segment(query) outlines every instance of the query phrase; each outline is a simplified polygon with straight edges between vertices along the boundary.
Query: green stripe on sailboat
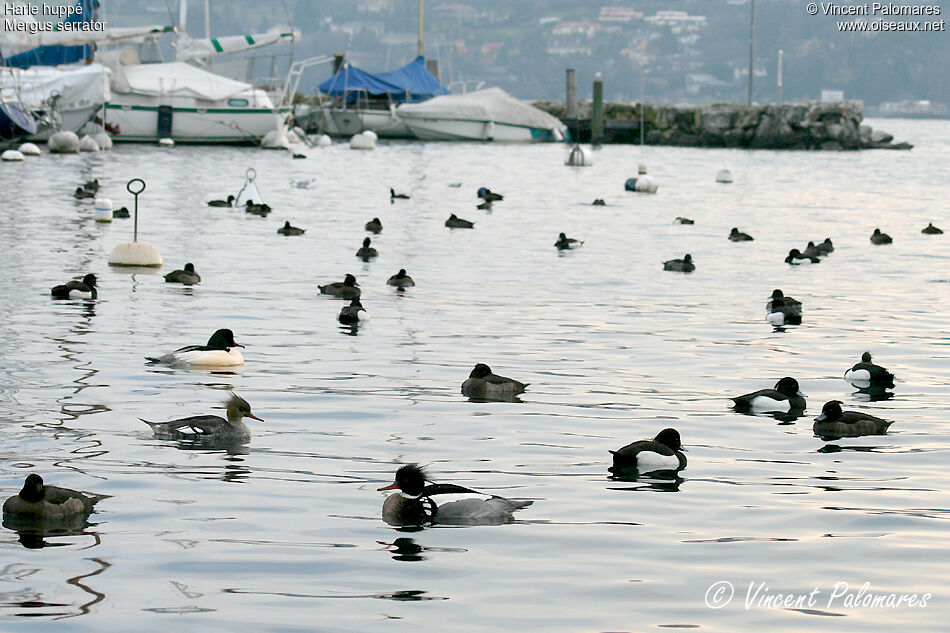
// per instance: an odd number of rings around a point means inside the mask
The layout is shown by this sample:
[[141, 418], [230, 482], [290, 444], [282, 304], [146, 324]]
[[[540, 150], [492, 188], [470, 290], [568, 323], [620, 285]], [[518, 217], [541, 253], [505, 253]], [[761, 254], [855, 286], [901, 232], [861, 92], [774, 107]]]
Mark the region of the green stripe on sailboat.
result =
[[245, 38], [248, 44], [250, 45], [254, 45], [256, 43], [251, 35], [245, 35]]
[[219, 43], [217, 39], [212, 39], [210, 40], [216, 52], [221, 53], [219, 52], [223, 52], [223, 48], [222, 47]]

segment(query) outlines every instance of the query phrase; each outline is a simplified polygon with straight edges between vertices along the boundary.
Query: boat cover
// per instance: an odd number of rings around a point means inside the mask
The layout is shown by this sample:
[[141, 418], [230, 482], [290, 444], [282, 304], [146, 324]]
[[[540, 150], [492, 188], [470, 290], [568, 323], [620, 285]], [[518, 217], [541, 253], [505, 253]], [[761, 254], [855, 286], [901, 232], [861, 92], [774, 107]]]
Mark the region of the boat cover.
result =
[[424, 57], [418, 56], [410, 63], [398, 69], [376, 74], [372, 74], [349, 64], [317, 87], [324, 94], [335, 97], [346, 96], [350, 93], [364, 91], [372, 95], [391, 95], [393, 100], [400, 103], [424, 101], [438, 95], [448, 94], [448, 90], [426, 69]]
[[557, 118], [516, 98], [499, 88], [490, 88], [464, 94], [439, 96], [423, 103], [413, 104], [402, 104], [397, 109], [397, 116], [408, 118], [429, 118], [474, 121], [491, 121], [496, 123], [562, 131], [566, 128]]

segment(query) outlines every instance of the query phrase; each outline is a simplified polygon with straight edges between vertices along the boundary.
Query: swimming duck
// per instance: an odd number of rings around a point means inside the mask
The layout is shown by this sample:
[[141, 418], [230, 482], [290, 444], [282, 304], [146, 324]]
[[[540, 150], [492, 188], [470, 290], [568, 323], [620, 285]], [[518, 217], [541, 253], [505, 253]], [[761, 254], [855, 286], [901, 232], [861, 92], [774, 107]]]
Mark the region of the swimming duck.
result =
[[213, 415], [202, 415], [183, 418], [161, 423], [141, 420], [150, 426], [155, 436], [161, 439], [206, 439], [222, 441], [239, 441], [243, 442], [249, 440], [251, 435], [250, 430], [242, 420], [246, 417], [263, 422], [263, 420], [252, 413], [249, 403], [242, 398], [232, 393], [229, 399], [225, 401], [227, 419]]
[[746, 233], [739, 231], [737, 227], [733, 227], [730, 234], [728, 238], [731, 241], [737, 242], [742, 241], [753, 241], [753, 237]]
[[229, 195], [226, 200], [212, 200], [207, 202], [208, 206], [217, 207], [232, 207], [236, 196]]
[[816, 245], [820, 255], [827, 255], [835, 250], [832, 242], [830, 238], [825, 238], [824, 241]]
[[583, 241], [579, 241], [575, 239], [569, 238], [563, 232], [559, 234], [558, 241], [554, 244], [558, 250], [568, 250], [577, 248], [583, 245]]
[[278, 234], [288, 236], [292, 236], [303, 235], [306, 230], [301, 228], [292, 226], [289, 221], [285, 221], [285, 225], [277, 230]]
[[378, 256], [378, 251], [370, 246], [371, 242], [371, 238], [367, 237], [363, 241], [362, 247], [356, 252], [356, 256], [359, 257], [365, 261]]
[[123, 219], [130, 218], [130, 213], [127, 207], [123, 206], [113, 212], [113, 218], [121, 218]]
[[695, 221], [691, 219], [685, 217], [679, 216], [674, 221], [674, 223], [682, 224], [687, 225], [691, 225], [695, 224]]
[[621, 448], [616, 451], [609, 451], [613, 456], [613, 468], [618, 470], [623, 469], [636, 469], [639, 474], [663, 471], [678, 471], [684, 469], [688, 463], [682, 451], [680, 434], [675, 429], [667, 428], [658, 433], [654, 439], [636, 441]]
[[336, 282], [325, 285], [319, 285], [320, 293], [347, 299], [360, 298], [361, 291], [357, 284], [355, 276], [347, 274], [343, 282]]
[[400, 269], [397, 273], [388, 279], [387, 284], [391, 286], [395, 286], [400, 288], [411, 287], [415, 286], [413, 279], [407, 274], [405, 269]]
[[776, 299], [782, 299], [786, 307], [789, 307], [797, 310], [801, 313], [802, 306], [801, 302], [791, 297], [785, 296], [781, 289], [774, 289], [766, 307], [768, 313], [772, 308], [772, 302]]
[[399, 193], [399, 194], [396, 193], [393, 188], [390, 188], [391, 200], [400, 199], [410, 199], [410, 196], [406, 194]]
[[605, 203], [604, 199], [598, 199], [600, 198], [596, 199], [592, 202], [592, 206], [606, 206], [606, 201]]
[[665, 271], [692, 272], [695, 270], [695, 265], [690, 254], [686, 254], [683, 259], [676, 259], [665, 261], [663, 265]]
[[864, 352], [861, 357], [861, 362], [857, 363], [849, 370], [844, 373], [844, 379], [858, 386], [867, 386], [870, 384], [880, 387], [894, 387], [894, 375], [890, 372], [881, 366], [874, 364], [870, 352]]
[[928, 226], [922, 229], [921, 233], [933, 235], [938, 234], [943, 234], [943, 231], [937, 227], [935, 227], [932, 223], [928, 223]]
[[[398, 490], [385, 499], [382, 509], [382, 518], [387, 524], [395, 526], [419, 526], [437, 523], [463, 525], [496, 525], [513, 521], [513, 512], [531, 505], [533, 501], [520, 501], [487, 494], [453, 484], [425, 484], [429, 477], [424, 468], [417, 464], [407, 464], [397, 470], [393, 484], [377, 489], [381, 491]], [[454, 495], [456, 499], [439, 504], [434, 497]]]
[[88, 191], [81, 187], [77, 187], [73, 194], [76, 199], [91, 199], [96, 197], [96, 193], [92, 191]]
[[477, 191], [477, 197], [490, 202], [503, 200], [503, 195], [493, 192], [489, 189], [485, 187], [480, 187]]
[[834, 400], [825, 403], [819, 416], [815, 418], [813, 430], [816, 435], [829, 438], [856, 437], [867, 435], [884, 435], [892, 422], [864, 413], [852, 411], [842, 411], [840, 401]]
[[806, 406], [805, 394], [801, 392], [797, 380], [791, 377], [782, 377], [772, 389], [764, 389], [732, 398], [736, 411], [751, 411], [749, 410], [788, 412], [794, 410], [804, 410]]
[[95, 275], [90, 273], [85, 275], [81, 281], [71, 280], [65, 284], [56, 286], [51, 289], [51, 294], [53, 298], [60, 299], [97, 299], [97, 289], [96, 287], [97, 279]]
[[201, 280], [200, 275], [197, 274], [193, 263], [186, 263], [183, 270], [176, 270], [165, 275], [164, 278], [167, 283], [180, 283], [186, 285], [193, 285], [199, 283]]
[[7, 499], [3, 504], [2, 511], [4, 515], [20, 518], [42, 518], [55, 519], [92, 512], [94, 504], [102, 498], [98, 496], [89, 497], [79, 492], [69, 489], [45, 485], [41, 476], [34, 474], [29, 474], [25, 480], [23, 487], [18, 494]]
[[809, 241], [802, 255], [807, 258], [820, 257], [822, 254], [821, 250], [817, 247], [813, 241]]
[[264, 217], [272, 211], [271, 207], [265, 203], [257, 204], [248, 199], [245, 204], [245, 210], [246, 212]]
[[891, 244], [893, 239], [888, 235], [881, 232], [879, 228], [876, 228], [872, 234], [870, 238], [871, 243], [876, 245]]
[[339, 322], [343, 324], [351, 324], [368, 321], [369, 315], [360, 302], [359, 298], [353, 298], [349, 306], [344, 306], [338, 316]]
[[470, 221], [459, 218], [453, 213], [445, 222], [445, 226], [451, 228], [465, 228], [470, 229], [474, 227], [474, 223]]
[[784, 261], [791, 265], [798, 265], [802, 263], [795, 260], [805, 260], [811, 263], [819, 263], [820, 261], [817, 257], [813, 256], [811, 257], [807, 257], [801, 253], [798, 249], [791, 249]]
[[461, 387], [461, 393], [467, 397], [482, 400], [497, 400], [510, 401], [517, 395], [524, 392], [527, 384], [505, 377], [493, 374], [489, 366], [479, 362], [472, 370], [468, 379], [464, 381]]
[[373, 219], [365, 224], [365, 230], [373, 233], [377, 234], [381, 232], [383, 228], [382, 224], [378, 217], [374, 217]]
[[83, 184], [82, 188], [86, 191], [90, 191], [94, 193], [99, 191], [100, 185], [97, 178]]
[[180, 348], [170, 353], [157, 357], [145, 357], [152, 363], [161, 363], [176, 366], [192, 366], [215, 367], [235, 366], [244, 364], [243, 355], [235, 348], [244, 346], [235, 342], [232, 330], [228, 329], [218, 329], [209, 339], [206, 345], [202, 346], [194, 345]]
[[802, 321], [802, 317], [800, 308], [794, 308], [786, 304], [785, 300], [781, 298], [777, 298], [770, 301], [770, 307], [766, 319], [768, 323], [776, 327], [786, 325], [800, 325]]

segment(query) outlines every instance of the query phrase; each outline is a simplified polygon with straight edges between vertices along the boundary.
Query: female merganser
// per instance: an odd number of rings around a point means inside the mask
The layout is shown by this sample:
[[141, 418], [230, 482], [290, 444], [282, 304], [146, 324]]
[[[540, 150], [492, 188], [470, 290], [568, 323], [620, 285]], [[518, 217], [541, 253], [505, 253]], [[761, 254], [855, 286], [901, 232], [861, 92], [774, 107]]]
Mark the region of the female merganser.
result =
[[87, 190], [81, 187], [77, 187], [73, 194], [76, 199], [91, 199], [96, 197], [96, 192]]
[[677, 259], [665, 261], [663, 265], [665, 271], [672, 271], [689, 273], [694, 271], [696, 267], [692, 260], [691, 254], [686, 254], [683, 259]]
[[194, 345], [180, 348], [170, 353], [157, 357], [145, 357], [152, 363], [161, 363], [180, 366], [193, 366], [216, 367], [244, 365], [243, 355], [235, 348], [244, 346], [235, 342], [232, 330], [228, 329], [218, 329], [209, 339], [206, 345], [202, 346]]
[[251, 200], [247, 200], [245, 204], [245, 210], [246, 212], [264, 217], [272, 211], [271, 207], [265, 203], [261, 203], [257, 204], [252, 202]]
[[830, 238], [826, 238], [823, 242], [816, 245], [816, 247], [821, 255], [827, 255], [835, 250], [832, 242]]
[[886, 434], [888, 427], [893, 423], [865, 413], [850, 411], [842, 411], [840, 401], [834, 400], [826, 403], [823, 407], [822, 412], [815, 420], [813, 430], [816, 435], [825, 438], [857, 437], [867, 435], [881, 435]]
[[232, 393], [229, 399], [225, 402], [227, 419], [213, 415], [204, 415], [187, 417], [162, 423], [143, 421], [150, 426], [156, 437], [163, 439], [208, 439], [222, 441], [248, 441], [251, 435], [249, 428], [242, 421], [246, 417], [263, 422], [263, 420], [252, 413], [249, 403], [242, 398]]
[[800, 325], [802, 321], [800, 309], [796, 309], [786, 304], [785, 300], [781, 298], [775, 298], [770, 301], [770, 311], [767, 315], [766, 319], [768, 323], [776, 327], [787, 325]]
[[100, 500], [102, 496], [94, 496], [90, 497], [73, 490], [45, 485], [42, 478], [36, 474], [30, 474], [26, 479], [23, 487], [18, 494], [7, 499], [4, 503], [2, 509], [4, 515], [12, 515], [18, 518], [46, 518], [55, 519], [92, 512], [94, 504]]
[[921, 233], [926, 234], [934, 235], [939, 234], [943, 234], [943, 230], [939, 229], [940, 228], [934, 226], [932, 223], [928, 223], [928, 226], [922, 229]]
[[751, 410], [787, 412], [794, 410], [804, 411], [806, 404], [805, 395], [801, 392], [797, 380], [790, 377], [782, 377], [772, 389], [764, 389], [737, 397], [732, 398], [736, 411], [747, 411]]
[[357, 284], [355, 276], [351, 274], [347, 274], [343, 282], [336, 282], [325, 285], [317, 285], [321, 293], [345, 299], [352, 299], [360, 297], [361, 291]]
[[615, 451], [609, 451], [613, 456], [613, 468], [618, 470], [635, 468], [639, 474], [663, 471], [679, 471], [686, 467], [687, 461], [681, 450], [681, 441], [679, 433], [675, 429], [667, 428], [658, 433], [653, 440], [644, 440], [636, 441]]
[[893, 239], [887, 234], [881, 232], [879, 228], [875, 228], [875, 229], [870, 238], [871, 243], [876, 245], [891, 244]]
[[399, 193], [399, 194], [396, 193], [393, 188], [390, 188], [391, 200], [400, 199], [410, 199], [410, 196], [406, 194]]
[[480, 187], [477, 191], [477, 197], [490, 202], [503, 200], [504, 196], [500, 194], [492, 192], [491, 190], [485, 187]]
[[569, 250], [577, 248], [584, 244], [583, 242], [572, 238], [567, 238], [564, 232], [559, 234], [558, 241], [554, 244], [558, 250]]
[[212, 200], [208, 202], [208, 206], [219, 207], [232, 207], [233, 203], [235, 199], [235, 196], [229, 195], [226, 200]]
[[728, 239], [735, 242], [742, 241], [753, 241], [753, 237], [746, 233], [739, 231], [737, 227], [733, 227], [729, 236], [728, 235]]
[[389, 278], [387, 282], [388, 285], [400, 288], [412, 287], [415, 286], [413, 279], [407, 274], [405, 269], [400, 269], [397, 273]]
[[364, 229], [375, 234], [377, 234], [381, 232], [383, 228], [382, 224], [378, 217], [374, 217], [373, 219], [365, 224]]
[[367, 261], [378, 256], [378, 251], [370, 246], [371, 242], [370, 237], [364, 238], [362, 247], [356, 252], [356, 256], [359, 257], [365, 261]]
[[866, 352], [862, 354], [861, 361], [848, 370], [844, 374], [844, 379], [859, 387], [873, 385], [879, 387], [894, 387], [894, 375], [890, 372], [881, 366], [874, 364], [870, 352]]
[[767, 304], [766, 308], [768, 312], [772, 310], [774, 300], [778, 299], [782, 299], [786, 307], [801, 311], [802, 307], [802, 303], [799, 301], [791, 297], [785, 296], [781, 289], [774, 289], [770, 299]]
[[445, 222], [445, 226], [451, 228], [465, 228], [470, 229], [474, 227], [474, 223], [470, 221], [459, 218], [453, 213]]
[[353, 298], [349, 306], [344, 306], [338, 316], [339, 322], [345, 324], [353, 324], [368, 321], [370, 317], [358, 298]]
[[680, 216], [675, 219], [674, 222], [675, 223], [687, 225], [692, 225], [696, 222], [692, 219]]
[[803, 251], [802, 255], [807, 258], [814, 257], [819, 257], [823, 255], [821, 251], [815, 244], [813, 241], [809, 241], [806, 246], [805, 250]]
[[100, 185], [97, 178], [90, 181], [85, 182], [82, 187], [84, 190], [93, 192], [94, 193], [99, 191]]
[[164, 278], [167, 283], [180, 283], [186, 285], [193, 285], [201, 282], [200, 274], [197, 274], [193, 263], [186, 263], [183, 270], [176, 270], [165, 275]]
[[90, 273], [85, 275], [81, 281], [71, 280], [65, 284], [56, 286], [51, 289], [51, 294], [53, 298], [62, 299], [74, 299], [78, 298], [87, 299], [97, 299], [97, 291], [96, 286], [97, 280], [95, 275]]
[[289, 236], [296, 236], [305, 234], [305, 229], [300, 229], [302, 228], [292, 226], [289, 221], [285, 221], [285, 225], [277, 230], [278, 234]]
[[461, 387], [462, 394], [470, 398], [482, 400], [490, 400], [511, 401], [517, 395], [524, 392], [527, 384], [505, 377], [493, 374], [489, 366], [479, 362], [472, 370], [468, 379], [464, 381]]
[[[532, 505], [533, 501], [519, 501], [482, 493], [455, 484], [426, 484], [428, 476], [424, 468], [416, 464], [407, 464], [397, 469], [394, 484], [377, 489], [381, 491], [399, 490], [385, 499], [382, 510], [382, 519], [392, 526], [419, 526], [437, 523], [463, 525], [496, 525], [513, 521], [513, 512]], [[434, 498], [439, 495], [459, 495], [463, 498], [438, 504]]]

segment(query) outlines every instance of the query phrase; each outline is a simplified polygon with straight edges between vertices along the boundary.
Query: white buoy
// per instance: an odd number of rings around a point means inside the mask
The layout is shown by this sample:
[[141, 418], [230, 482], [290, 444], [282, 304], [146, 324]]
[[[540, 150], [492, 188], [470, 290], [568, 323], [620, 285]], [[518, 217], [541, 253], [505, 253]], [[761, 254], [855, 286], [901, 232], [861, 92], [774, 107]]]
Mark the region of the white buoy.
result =
[[646, 164], [642, 162], [638, 164], [638, 175], [643, 175], [647, 174], [647, 166]]
[[106, 132], [100, 132], [92, 136], [96, 142], [101, 150], [111, 150], [113, 147], [113, 142], [111, 138]]
[[263, 149], [289, 149], [289, 141], [287, 133], [282, 130], [277, 129], [267, 132], [261, 141], [260, 147]]
[[162, 257], [155, 246], [148, 242], [137, 240], [138, 208], [138, 196], [146, 188], [143, 180], [137, 178], [127, 182], [127, 190], [135, 196], [134, 227], [133, 242], [120, 242], [115, 246], [109, 257], [108, 264], [115, 266], [140, 267], [161, 267], [163, 263]]
[[68, 131], [60, 131], [51, 135], [47, 142], [49, 151], [55, 153], [78, 153], [80, 150], [80, 142], [79, 138], [74, 132]]
[[96, 152], [101, 151], [97, 143], [93, 137], [89, 135], [86, 135], [81, 138], [79, 148], [81, 152]]
[[642, 193], [656, 193], [658, 188], [658, 182], [655, 180], [648, 176], [639, 176], [641, 177], [627, 179], [624, 186], [627, 191], [632, 191]]
[[4, 151], [0, 156], [0, 160], [7, 161], [23, 161], [25, 157], [23, 153], [17, 150], [10, 149]]
[[264, 200], [256, 184], [256, 170], [253, 168], [247, 168], [245, 178], [245, 182], [240, 191], [239, 191], [233, 204], [234, 208], [246, 208], [247, 201], [253, 204], [263, 204]]
[[25, 155], [40, 155], [41, 151], [38, 146], [33, 143], [27, 142], [19, 145], [18, 151]]
[[733, 179], [730, 169], [724, 168], [718, 171], [715, 179], [717, 183], [733, 183]]
[[173, 147], [175, 144], [174, 139], [165, 137], [167, 138], [162, 138], [158, 140], [158, 145], [164, 147]]
[[329, 135], [321, 134], [316, 138], [315, 145], [322, 148], [326, 147], [330, 147], [332, 145], [332, 141]]
[[593, 163], [591, 151], [579, 145], [574, 145], [565, 162], [565, 165], [572, 166], [591, 166]]
[[96, 222], [112, 222], [113, 218], [113, 207], [111, 199], [105, 198], [96, 198], [94, 209]]
[[375, 150], [377, 138], [376, 134], [371, 131], [366, 131], [355, 135], [350, 140], [350, 149], [365, 150]]

